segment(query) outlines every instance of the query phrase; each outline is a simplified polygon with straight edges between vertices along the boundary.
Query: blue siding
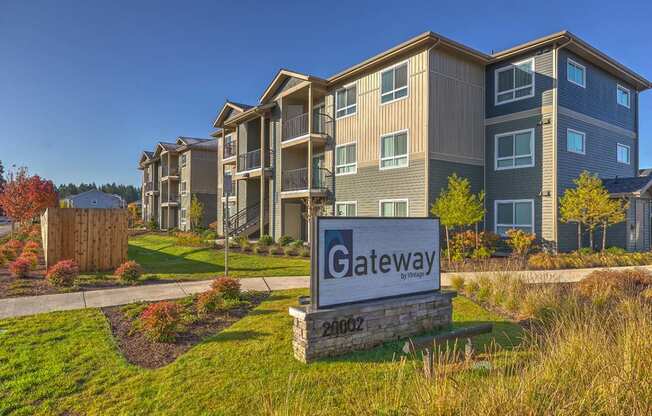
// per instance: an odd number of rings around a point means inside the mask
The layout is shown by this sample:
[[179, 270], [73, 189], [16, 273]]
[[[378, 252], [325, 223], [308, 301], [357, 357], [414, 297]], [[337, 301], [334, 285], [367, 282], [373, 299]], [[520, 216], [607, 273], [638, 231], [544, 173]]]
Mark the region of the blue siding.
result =
[[[632, 131], [636, 130], [637, 93], [630, 85], [616, 78], [588, 62], [578, 57], [567, 50], [563, 49], [559, 51], [559, 88], [558, 101], [559, 105]], [[569, 57], [576, 62], [586, 67], [586, 89], [567, 81], [567, 62]], [[616, 98], [617, 84], [630, 89], [630, 108], [618, 105]]]

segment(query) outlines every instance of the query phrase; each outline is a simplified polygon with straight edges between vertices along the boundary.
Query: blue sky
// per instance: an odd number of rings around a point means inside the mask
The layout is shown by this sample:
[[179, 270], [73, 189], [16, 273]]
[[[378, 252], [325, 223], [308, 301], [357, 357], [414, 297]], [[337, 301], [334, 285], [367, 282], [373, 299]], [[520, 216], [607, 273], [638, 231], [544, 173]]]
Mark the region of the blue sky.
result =
[[[208, 137], [212, 121], [225, 98], [246, 103], [255, 103], [280, 66], [325, 77], [429, 29], [485, 52], [504, 49], [566, 28], [647, 78], [652, 79], [650, 52], [652, 1], [530, 2], [483, 1], [473, 4], [458, 1], [388, 2], [269, 2], [66, 1], [0, 0], [0, 159], [6, 165], [21, 165], [56, 182], [112, 182], [138, 184], [140, 179], [136, 166], [140, 152], [159, 140], [185, 136]], [[642, 94], [640, 118], [642, 166], [652, 166], [652, 90]]]

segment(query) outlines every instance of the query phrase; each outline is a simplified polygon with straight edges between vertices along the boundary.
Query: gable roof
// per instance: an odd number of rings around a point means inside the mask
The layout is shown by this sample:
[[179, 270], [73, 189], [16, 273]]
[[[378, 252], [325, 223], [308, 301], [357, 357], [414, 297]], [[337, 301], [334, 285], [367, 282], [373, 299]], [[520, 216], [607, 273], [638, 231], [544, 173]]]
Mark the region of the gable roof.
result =
[[652, 177], [648, 176], [637, 177], [605, 179], [604, 178], [603, 183], [605, 187], [609, 192], [611, 194], [615, 196], [640, 196], [650, 189], [652, 186]]
[[86, 196], [90, 194], [95, 194], [102, 197], [106, 197], [108, 198], [115, 199], [121, 202], [122, 200], [121, 196], [106, 193], [98, 189], [90, 189], [90, 190], [82, 192], [78, 194], [66, 196], [65, 200], [73, 200], [83, 196]]
[[305, 81], [309, 81], [324, 84], [324, 85], [328, 82], [321, 78], [310, 75], [305, 74], [294, 71], [288, 69], [282, 68], [277, 73], [264, 92], [260, 99], [260, 103], [265, 103], [276, 91], [279, 86], [288, 78], [296, 78]]
[[175, 143], [167, 142], [158, 142], [156, 147], [155, 149], [154, 156], [157, 157], [164, 151], [172, 151], [172, 152], [176, 151], [179, 147], [180, 146]]
[[177, 151], [181, 152], [185, 151], [189, 149], [206, 150], [217, 150], [217, 140], [213, 139], [193, 138], [185, 137], [178, 137], [177, 142], [178, 146]]
[[220, 110], [214, 121], [213, 126], [216, 128], [221, 127], [226, 118], [230, 111], [229, 110], [235, 111], [239, 113], [245, 112], [254, 107], [246, 104], [237, 103], [232, 101], [227, 100]]
[[652, 168], [648, 168], [646, 169], [641, 169], [639, 172], [639, 176], [651, 176], [652, 174]]

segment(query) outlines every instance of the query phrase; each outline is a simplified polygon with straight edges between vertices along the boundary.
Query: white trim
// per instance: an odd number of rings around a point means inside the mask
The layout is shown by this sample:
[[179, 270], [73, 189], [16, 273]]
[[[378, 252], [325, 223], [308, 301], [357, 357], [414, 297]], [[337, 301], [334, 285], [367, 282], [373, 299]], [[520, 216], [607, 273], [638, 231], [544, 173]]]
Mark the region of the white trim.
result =
[[[502, 133], [494, 135], [494, 170], [497, 171], [518, 169], [534, 167], [535, 166], [536, 140], [534, 128]], [[532, 161], [530, 164], [526, 165], [515, 166], [515, 159], [525, 157], [529, 155], [523, 155], [519, 156], [513, 155], [509, 157], [498, 157], [498, 140], [503, 137], [512, 136], [514, 144], [513, 148], [515, 153], [515, 136], [518, 134], [525, 133], [530, 132], [531, 150], [531, 154], [530, 154]], [[498, 160], [505, 160], [510, 159], [514, 161], [514, 166], [506, 167], [498, 167]]]
[[[343, 144], [337, 145], [336, 144], [334, 157], [335, 159], [335, 176], [341, 176], [352, 175], [357, 173], [357, 166], [358, 156], [357, 141], [347, 143]], [[342, 147], [346, 147], [348, 146], [355, 146], [356, 157], [354, 163], [352, 163], [341, 165], [337, 165], [337, 150]], [[337, 173], [338, 167], [350, 167], [351, 165], [355, 168], [350, 172], [341, 173]]]
[[[380, 171], [388, 170], [405, 168], [409, 167], [410, 163], [410, 137], [408, 129], [404, 129], [397, 131], [388, 133], [380, 135], [379, 146], [379, 159], [378, 163]], [[383, 159], [382, 154], [383, 139], [390, 136], [394, 136], [405, 132], [406, 136], [406, 155], [405, 153], [406, 160], [406, 164], [403, 166], [395, 166], [383, 167], [381, 163], [385, 160], [390, 160], [395, 159], [399, 157], [403, 157], [402, 155], [397, 157], [398, 156], [387, 157]]]
[[498, 214], [497, 210], [498, 204], [507, 204], [511, 203], [513, 207], [513, 213], [512, 217], [514, 222], [515, 211], [514, 206], [517, 203], [523, 203], [527, 202], [531, 203], [532, 208], [531, 213], [532, 224], [530, 224], [532, 230], [532, 234], [535, 234], [535, 226], [536, 222], [535, 215], [535, 204], [534, 199], [516, 199], [514, 200], [494, 200], [494, 233], [500, 235], [497, 230], [499, 226], [503, 227], [518, 226], [523, 227], [528, 225], [516, 224], [498, 224]]
[[[587, 75], [586, 66], [582, 65], [570, 58], [568, 58], [567, 61], [567, 66], [566, 70], [567, 80], [573, 84], [574, 84], [583, 88], [586, 88], [586, 81]], [[581, 69], [583, 74], [582, 80], [583, 84], [580, 84], [569, 78], [569, 73], [568, 68], [569, 64], [577, 67]]]
[[[622, 164], [631, 165], [631, 146], [620, 143], [617, 143], [617, 162]], [[622, 148], [626, 148], [628, 153], [628, 161], [626, 162], [619, 160], [619, 149]]]
[[[576, 130], [571, 128], [567, 128], [566, 137], [567, 145], [567, 149], [566, 149], [568, 152], [582, 155], [586, 155], [587, 146], [586, 137], [586, 133], [581, 131]], [[571, 132], [579, 135], [582, 136], [582, 143], [583, 151], [579, 151], [573, 150], [569, 148], [569, 133], [572, 133]]]
[[[631, 108], [631, 104], [632, 96], [630, 89], [627, 88], [619, 84], [617, 84], [616, 94], [616, 98], [617, 104], [621, 106], [629, 109]], [[627, 92], [628, 100], [628, 105], [624, 105], [619, 102], [618, 97], [618, 92], [619, 90]]]
[[[338, 120], [355, 115], [357, 112], [358, 97], [357, 82], [353, 82], [342, 87], [335, 91], [334, 96], [334, 109], [335, 119]], [[356, 104], [352, 105], [348, 105], [338, 110], [337, 104], [337, 96], [338, 92], [347, 90], [351, 88], [351, 87], [355, 87]], [[341, 116], [337, 116], [339, 110], [347, 110], [352, 107], [355, 107], [355, 111]], [[347, 102], [348, 100], [348, 91], [347, 93]]]
[[[380, 199], [378, 205], [378, 213], [379, 217], [383, 217], [382, 214], [382, 204], [390, 202], [394, 203], [399, 202], [404, 202], [406, 203], [406, 207], [407, 217], [411, 216], [410, 215], [409, 206], [409, 199]], [[393, 216], [395, 217], [385, 217], [388, 218], [404, 218], [402, 217], [397, 217]]]
[[[386, 68], [379, 71], [379, 100], [381, 106], [396, 102], [405, 99], [409, 97], [410, 87], [409, 89], [410, 67], [409, 60], [405, 60]], [[382, 92], [382, 77], [383, 73], [394, 70], [398, 67], [406, 64], [406, 87], [396, 88], [392, 90], [385, 93]], [[406, 91], [406, 95], [398, 98], [394, 98], [390, 101], [384, 102], [382, 100], [383, 95], [393, 93], [395, 96], [395, 92], [403, 89], [407, 90]], [[395, 80], [395, 74], [394, 76], [394, 82]]]
[[[536, 89], [535, 84], [536, 75], [535, 64], [535, 56], [521, 61], [510, 64], [494, 70], [494, 105], [496, 106], [505, 104], [529, 98], [534, 97]], [[509, 70], [515, 70], [516, 65], [517, 66], [527, 62], [531, 62], [532, 72], [532, 83], [529, 87], [531, 88], [531, 93], [527, 95], [519, 97], [515, 97], [517, 89], [520, 90], [524, 90], [527, 86], [516, 88], [517, 87], [498, 93], [498, 77], [499, 73]], [[498, 102], [498, 95], [504, 94], [508, 92], [514, 92], [514, 98], [504, 101]], [[514, 75], [514, 84], [516, 78]]]
[[284, 144], [291, 143], [295, 141], [299, 141], [308, 138], [311, 134], [312, 133], [308, 133], [303, 135], [289, 140], [281, 141], [282, 146]]
[[354, 216], [357, 216], [358, 214], [357, 205], [357, 201], [345, 201], [337, 202], [336, 200], [335, 207], [335, 216], [339, 216], [337, 215], [338, 209], [338, 205], [354, 205], [355, 209], [355, 213]]

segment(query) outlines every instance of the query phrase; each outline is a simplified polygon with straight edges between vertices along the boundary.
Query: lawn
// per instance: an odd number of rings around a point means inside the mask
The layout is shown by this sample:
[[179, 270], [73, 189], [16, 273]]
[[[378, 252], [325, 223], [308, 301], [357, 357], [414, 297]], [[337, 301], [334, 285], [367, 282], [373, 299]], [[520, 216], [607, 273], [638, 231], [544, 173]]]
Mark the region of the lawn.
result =
[[[207, 248], [178, 246], [174, 237], [148, 234], [129, 239], [128, 259], [137, 261], [144, 269], [147, 278], [153, 275], [162, 279], [193, 280], [199, 280], [211, 278], [224, 272], [224, 251]], [[229, 251], [229, 274], [238, 277], [283, 276], [309, 275], [310, 263], [308, 259], [296, 257], [285, 257], [250, 255]]]
[[[95, 309], [53, 313], [24, 318], [0, 321], [0, 414], [180, 414], [309, 414], [316, 415], [350, 414], [364, 408], [366, 413], [401, 414], [391, 400], [404, 379], [417, 379], [420, 363], [411, 358], [405, 364], [398, 361], [401, 344], [396, 342], [368, 351], [305, 365], [293, 360], [291, 343], [292, 321], [287, 311], [305, 291], [295, 290], [276, 293], [247, 316], [221, 333], [202, 342], [170, 365], [156, 370], [145, 370], [127, 363], [117, 351], [106, 320], [101, 312]], [[520, 327], [491, 314], [465, 298], [454, 300], [454, 325], [465, 325], [490, 321], [495, 323], [495, 341], [508, 350], [518, 343], [521, 333]], [[494, 337], [486, 335], [475, 339], [476, 347], [481, 351], [489, 345]], [[489, 376], [470, 371], [462, 380]]]

